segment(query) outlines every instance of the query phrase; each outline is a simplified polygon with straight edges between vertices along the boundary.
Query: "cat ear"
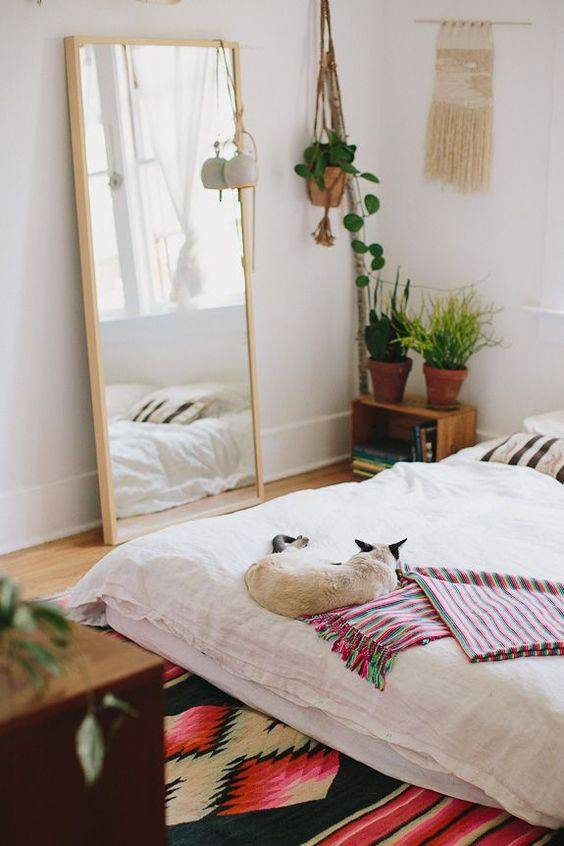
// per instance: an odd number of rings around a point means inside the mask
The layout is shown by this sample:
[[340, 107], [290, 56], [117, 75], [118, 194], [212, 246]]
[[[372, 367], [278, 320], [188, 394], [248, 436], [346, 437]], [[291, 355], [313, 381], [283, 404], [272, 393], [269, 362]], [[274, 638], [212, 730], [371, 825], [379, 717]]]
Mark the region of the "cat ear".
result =
[[355, 542], [358, 546], [362, 552], [369, 552], [373, 550], [374, 549], [373, 545], [372, 545], [361, 540], [355, 539]]
[[398, 542], [390, 544], [388, 548], [392, 554], [396, 561], [399, 560], [399, 550], [402, 545], [407, 541], [407, 538]]

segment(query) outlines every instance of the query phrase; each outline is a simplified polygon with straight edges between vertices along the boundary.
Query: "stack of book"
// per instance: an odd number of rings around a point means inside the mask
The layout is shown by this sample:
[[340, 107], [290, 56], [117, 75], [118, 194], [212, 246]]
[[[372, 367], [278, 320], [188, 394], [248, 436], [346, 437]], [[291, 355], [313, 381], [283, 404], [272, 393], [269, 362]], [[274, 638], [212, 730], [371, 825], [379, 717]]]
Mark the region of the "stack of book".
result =
[[398, 461], [413, 461], [434, 462], [436, 458], [436, 448], [437, 426], [435, 420], [415, 425], [411, 428], [411, 442], [385, 437], [372, 442], [354, 444], [352, 452], [352, 469], [355, 474], [364, 477], [370, 477], [393, 466]]
[[383, 470], [388, 469], [398, 461], [412, 461], [412, 446], [408, 443], [400, 440], [389, 438], [382, 438], [375, 442], [355, 444], [352, 451], [352, 469], [355, 474], [366, 477], [370, 477]]

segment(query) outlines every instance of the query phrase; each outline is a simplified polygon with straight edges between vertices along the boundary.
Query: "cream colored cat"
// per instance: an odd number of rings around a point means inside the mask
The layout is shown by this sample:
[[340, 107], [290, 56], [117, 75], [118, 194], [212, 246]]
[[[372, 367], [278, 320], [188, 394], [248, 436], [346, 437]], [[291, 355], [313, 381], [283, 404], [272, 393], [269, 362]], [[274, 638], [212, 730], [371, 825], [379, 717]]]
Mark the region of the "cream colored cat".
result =
[[245, 575], [245, 582], [250, 594], [256, 602], [266, 609], [283, 616], [295, 618], [317, 614], [341, 607], [366, 603], [378, 596], [391, 591], [397, 587], [396, 563], [399, 559], [399, 549], [405, 540], [390, 545], [370, 544], [358, 540], [354, 541], [361, 550], [344, 563], [315, 565], [304, 560], [298, 550], [308, 545], [308, 538], [279, 535], [273, 539], [273, 552], [250, 566]]

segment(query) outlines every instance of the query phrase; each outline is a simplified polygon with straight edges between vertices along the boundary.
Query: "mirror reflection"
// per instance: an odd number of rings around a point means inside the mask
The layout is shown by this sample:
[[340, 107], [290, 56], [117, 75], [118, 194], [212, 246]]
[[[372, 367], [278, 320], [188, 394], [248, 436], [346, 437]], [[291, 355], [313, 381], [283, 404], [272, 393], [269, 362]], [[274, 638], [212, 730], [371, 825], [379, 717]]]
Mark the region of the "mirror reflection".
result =
[[255, 485], [256, 476], [247, 332], [241, 210], [238, 192], [205, 190], [200, 177], [201, 164], [213, 154], [215, 141], [227, 157], [235, 151], [234, 96], [231, 51], [198, 46], [87, 44], [80, 48], [85, 144], [91, 231], [114, 503], [118, 520], [154, 513]]

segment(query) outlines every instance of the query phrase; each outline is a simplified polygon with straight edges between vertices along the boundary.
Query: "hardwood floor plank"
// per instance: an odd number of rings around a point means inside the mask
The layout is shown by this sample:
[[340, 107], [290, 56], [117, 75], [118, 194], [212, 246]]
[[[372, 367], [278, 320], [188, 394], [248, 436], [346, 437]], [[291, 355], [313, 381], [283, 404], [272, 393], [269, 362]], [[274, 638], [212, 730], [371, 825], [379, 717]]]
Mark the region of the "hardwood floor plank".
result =
[[[114, 547], [103, 545], [101, 529], [88, 532], [17, 551], [0, 556], [0, 572], [6, 572], [20, 582], [24, 596], [28, 598], [55, 594], [63, 591], [75, 583], [98, 561]], [[310, 488], [317, 488], [343, 482], [356, 481], [351, 472], [349, 461], [272, 482], [265, 485], [265, 499], [269, 500], [299, 490]]]

